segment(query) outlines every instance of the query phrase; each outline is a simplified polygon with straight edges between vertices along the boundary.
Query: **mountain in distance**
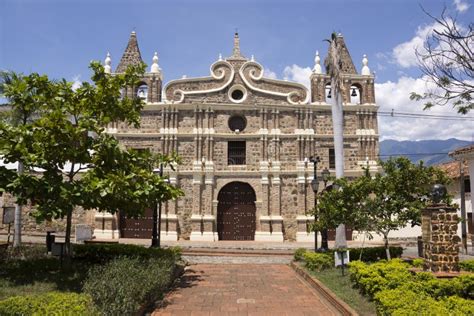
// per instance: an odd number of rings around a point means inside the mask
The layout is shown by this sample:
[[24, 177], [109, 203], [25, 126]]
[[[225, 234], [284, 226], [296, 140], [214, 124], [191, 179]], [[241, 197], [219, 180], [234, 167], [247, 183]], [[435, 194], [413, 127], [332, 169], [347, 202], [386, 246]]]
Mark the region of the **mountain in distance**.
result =
[[448, 155], [448, 153], [458, 148], [473, 144], [474, 142], [452, 138], [445, 140], [430, 140], [408, 141], [385, 140], [380, 142], [380, 155], [382, 160], [386, 160], [390, 158], [390, 156], [394, 157], [399, 156], [405, 156], [410, 159], [414, 164], [422, 160], [423, 160], [426, 165], [433, 165], [448, 162], [452, 160]]

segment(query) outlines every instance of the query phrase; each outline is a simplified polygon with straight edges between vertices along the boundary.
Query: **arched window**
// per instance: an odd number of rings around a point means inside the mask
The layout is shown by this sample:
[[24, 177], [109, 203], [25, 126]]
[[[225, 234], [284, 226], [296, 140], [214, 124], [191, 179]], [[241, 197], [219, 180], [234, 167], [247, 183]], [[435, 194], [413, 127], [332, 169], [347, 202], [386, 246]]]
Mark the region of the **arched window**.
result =
[[141, 99], [146, 101], [147, 100], [148, 92], [148, 86], [145, 84], [143, 83], [138, 87], [137, 92], [137, 96]]
[[326, 84], [325, 88], [325, 92], [324, 99], [325, 97], [325, 102], [329, 104], [333, 101], [331, 101], [332, 95], [331, 86], [328, 82], [328, 84]]
[[357, 104], [355, 105], [361, 104], [361, 91], [362, 91], [359, 85], [351, 85], [350, 90], [350, 103], [353, 104]]

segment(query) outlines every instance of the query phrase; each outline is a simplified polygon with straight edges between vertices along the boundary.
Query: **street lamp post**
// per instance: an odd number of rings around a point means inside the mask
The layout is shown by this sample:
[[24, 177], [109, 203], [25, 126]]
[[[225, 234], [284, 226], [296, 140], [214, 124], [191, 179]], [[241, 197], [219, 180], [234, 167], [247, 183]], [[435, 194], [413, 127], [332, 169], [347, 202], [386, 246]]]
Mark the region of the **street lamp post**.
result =
[[[328, 230], [326, 227], [322, 229], [321, 234], [322, 238], [321, 243], [321, 247], [322, 251], [326, 251], [329, 249], [328, 244]], [[326, 168], [324, 168], [324, 169], [321, 173], [324, 184], [324, 189], [326, 190], [328, 181], [330, 176], [330, 173], [328, 169]]]
[[[317, 165], [320, 160], [319, 156], [315, 156], [317, 157], [310, 157], [310, 162], [314, 163], [313, 164], [314, 170], [314, 174], [313, 179], [311, 182], [311, 186], [314, 193], [314, 206], [315, 212], [314, 219], [315, 225], [317, 221], [317, 196], [319, 185], [319, 183], [317, 179]], [[317, 235], [318, 231], [315, 229], [314, 233], [315, 235], [315, 240], [314, 251], [317, 252], [317, 247], [318, 243], [317, 242]]]
[[[153, 214], [153, 219], [152, 240], [151, 247], [153, 247], [160, 248], [161, 238], [161, 216], [162, 206], [161, 199], [158, 204], [154, 203]], [[153, 172], [159, 174], [162, 179], [163, 175], [163, 165], [161, 162], [158, 170], [154, 169]]]

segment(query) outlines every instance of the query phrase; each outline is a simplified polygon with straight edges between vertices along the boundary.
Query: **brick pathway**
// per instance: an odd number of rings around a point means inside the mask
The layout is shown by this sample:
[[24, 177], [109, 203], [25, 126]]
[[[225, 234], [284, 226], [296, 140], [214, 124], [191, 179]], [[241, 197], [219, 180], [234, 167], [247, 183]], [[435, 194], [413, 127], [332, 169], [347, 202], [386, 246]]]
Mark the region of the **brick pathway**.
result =
[[165, 298], [164, 306], [154, 312], [152, 316], [165, 315], [217, 315], [221, 316], [230, 315], [289, 315], [293, 316], [304, 315], [336, 315], [328, 303], [318, 296], [316, 292], [300, 279], [289, 266], [278, 264], [226, 264], [222, 265], [210, 264], [198, 264], [189, 266], [179, 286]]

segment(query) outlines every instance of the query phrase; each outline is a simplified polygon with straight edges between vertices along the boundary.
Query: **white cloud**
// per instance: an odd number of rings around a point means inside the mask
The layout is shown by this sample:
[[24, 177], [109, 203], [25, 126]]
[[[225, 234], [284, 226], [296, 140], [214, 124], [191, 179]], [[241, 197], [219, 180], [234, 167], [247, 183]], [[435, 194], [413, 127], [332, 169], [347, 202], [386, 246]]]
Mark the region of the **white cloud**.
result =
[[[410, 140], [433, 139], [442, 139], [455, 138], [467, 140], [473, 140], [474, 122], [470, 121], [432, 120], [397, 117], [396, 115], [393, 117], [379, 116], [379, 132], [381, 139]], [[431, 87], [424, 78], [413, 78], [404, 76], [399, 78], [397, 82], [388, 81], [384, 83], [375, 84], [375, 89], [377, 105], [380, 106], [379, 112], [389, 112], [393, 109], [396, 112], [403, 112], [452, 116], [457, 116], [456, 112], [450, 105], [442, 106], [436, 106], [428, 111], [422, 111], [423, 107], [423, 103], [409, 100], [409, 96], [411, 92], [416, 92], [422, 94]]]
[[73, 90], [77, 90], [78, 88], [82, 86], [82, 82], [80, 80], [81, 75], [77, 75], [72, 78], [73, 83], [72, 88]]
[[470, 6], [471, 5], [466, 2], [465, 2], [462, 0], [454, 0], [453, 3], [455, 6], [456, 10], [460, 13], [462, 13], [468, 10]]
[[277, 77], [276, 73], [272, 71], [269, 69], [264, 69], [264, 77], [272, 79], [277, 79]]
[[400, 44], [395, 47], [392, 52], [392, 56], [395, 63], [404, 68], [412, 67], [417, 65], [417, 59], [415, 53], [416, 49], [421, 49], [427, 37], [432, 34], [434, 28], [436, 24], [434, 22], [433, 24], [418, 28], [414, 37], [408, 41]]
[[307, 67], [301, 67], [295, 64], [291, 65], [293, 66], [286, 66], [283, 72], [285, 78], [288, 78], [288, 80], [295, 81], [304, 85], [309, 89], [310, 85], [310, 77], [312, 73], [312, 72], [311, 68]]

